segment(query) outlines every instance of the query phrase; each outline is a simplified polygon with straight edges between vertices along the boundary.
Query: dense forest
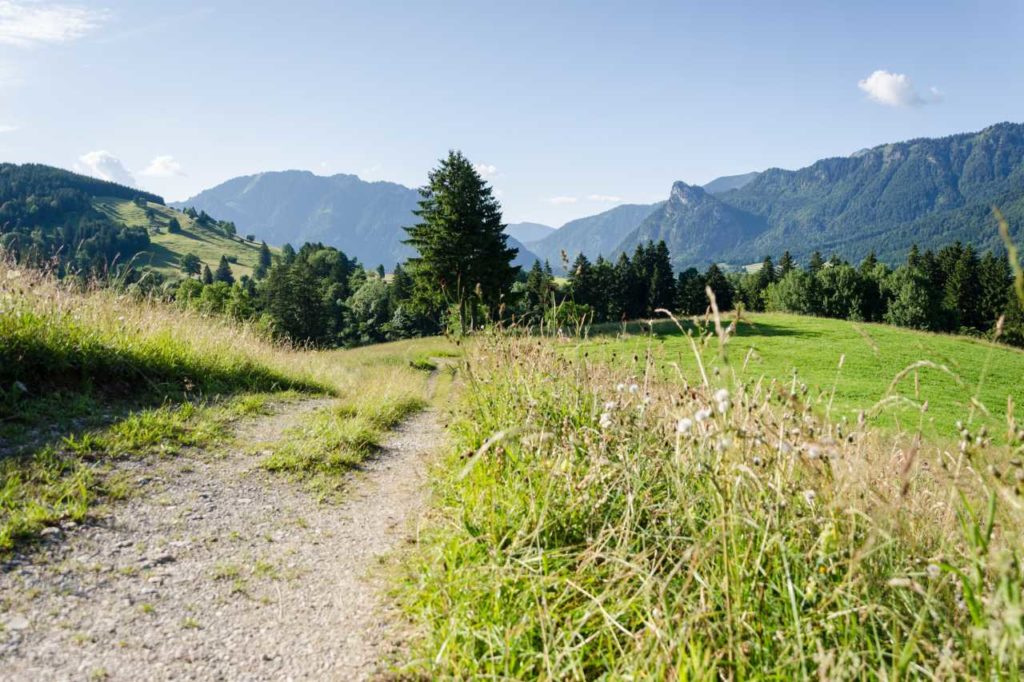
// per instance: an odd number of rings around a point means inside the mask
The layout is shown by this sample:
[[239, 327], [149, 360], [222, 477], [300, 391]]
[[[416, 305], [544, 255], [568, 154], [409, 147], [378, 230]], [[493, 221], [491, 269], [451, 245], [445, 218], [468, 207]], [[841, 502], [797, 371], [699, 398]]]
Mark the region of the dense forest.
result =
[[124, 226], [96, 209], [92, 202], [93, 196], [102, 196], [163, 204], [161, 197], [132, 188], [37, 164], [0, 164], [0, 247], [20, 261], [40, 265], [56, 265], [60, 272], [70, 271], [104, 276], [150, 245], [146, 229]]

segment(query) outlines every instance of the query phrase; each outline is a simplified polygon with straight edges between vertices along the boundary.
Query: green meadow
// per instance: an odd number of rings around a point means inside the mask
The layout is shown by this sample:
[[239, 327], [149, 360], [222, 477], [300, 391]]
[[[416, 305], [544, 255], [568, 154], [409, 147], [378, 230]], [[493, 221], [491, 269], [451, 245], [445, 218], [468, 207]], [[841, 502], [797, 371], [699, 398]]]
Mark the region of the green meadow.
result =
[[[693, 335], [688, 337], [671, 320], [597, 328], [585, 342], [574, 345], [577, 353], [644, 375], [647, 362], [659, 378], [700, 382], [701, 376], [694, 349], [698, 350], [706, 372], [734, 375], [743, 382], [774, 381], [802, 393], [805, 388], [823, 414], [830, 411], [833, 419], [856, 420], [862, 410], [869, 421], [888, 429], [913, 432], [919, 429], [925, 437], [955, 438], [958, 421], [986, 426], [997, 438], [1006, 431], [1008, 399], [1015, 405], [1024, 402], [1024, 352], [978, 339], [920, 332], [888, 326], [774, 313], [746, 314], [735, 325], [722, 353], [713, 322], [683, 322], [682, 327]], [[727, 331], [734, 319], [724, 318], [721, 324]]]
[[[260, 246], [259, 242], [249, 242], [240, 236], [228, 237], [213, 230], [199, 226], [187, 215], [163, 205], [152, 203], [146, 205], [152, 216], [147, 216], [146, 210], [131, 201], [118, 199], [103, 199], [96, 202], [97, 208], [130, 227], [144, 227], [149, 230], [151, 247], [137, 257], [137, 263], [151, 268], [168, 277], [181, 278], [180, 258], [188, 253], [195, 253], [211, 270], [215, 270], [222, 255], [235, 260], [230, 264], [235, 278], [252, 274], [253, 268], [257, 265]], [[167, 228], [171, 218], [177, 218], [182, 228], [182, 233], [170, 233]]]

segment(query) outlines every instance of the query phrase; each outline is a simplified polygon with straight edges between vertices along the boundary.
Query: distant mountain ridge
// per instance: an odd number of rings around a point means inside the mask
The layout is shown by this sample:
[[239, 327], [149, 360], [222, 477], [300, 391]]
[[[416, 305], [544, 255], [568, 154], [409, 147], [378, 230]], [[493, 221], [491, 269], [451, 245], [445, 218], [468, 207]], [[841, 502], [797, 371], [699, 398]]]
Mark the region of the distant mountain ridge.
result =
[[761, 173], [756, 171], [738, 175], [726, 176], [719, 177], [704, 185], [703, 188], [708, 194], [719, 194], [736, 189], [742, 188], [758, 177]]
[[[307, 242], [319, 242], [336, 247], [370, 267], [382, 264], [389, 269], [413, 255], [413, 250], [402, 242], [407, 238], [403, 227], [414, 225], [417, 219], [413, 212], [418, 207], [419, 191], [396, 183], [365, 181], [354, 175], [319, 176], [309, 171], [289, 170], [268, 172], [234, 178], [173, 205], [181, 208], [191, 206], [235, 223], [240, 231], [276, 245], [290, 243], [294, 246]], [[537, 258], [517, 240], [510, 236], [509, 245], [520, 250], [515, 264], [530, 266]]]
[[667, 209], [649, 216], [642, 229], [621, 244], [619, 250], [627, 250], [640, 239], [664, 238], [670, 247], [675, 268], [719, 263], [746, 264], [787, 251], [804, 260], [815, 250], [857, 261], [874, 249], [879, 258], [893, 263], [902, 259], [912, 244], [934, 249], [958, 240], [986, 250], [1000, 246], [990, 208], [1001, 208], [1019, 235], [1024, 218], [1024, 124], [1000, 123], [978, 132], [880, 145], [846, 157], [824, 159], [799, 170], [768, 169], [739, 188], [705, 196], [687, 209], [671, 198]]

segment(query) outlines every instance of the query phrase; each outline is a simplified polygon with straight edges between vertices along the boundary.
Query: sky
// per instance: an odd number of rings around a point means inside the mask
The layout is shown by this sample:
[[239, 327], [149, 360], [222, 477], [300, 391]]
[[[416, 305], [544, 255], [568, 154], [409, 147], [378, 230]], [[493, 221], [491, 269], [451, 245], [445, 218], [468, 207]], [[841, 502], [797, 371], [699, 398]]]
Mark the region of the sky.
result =
[[674, 180], [700, 185], [717, 177], [773, 167], [792, 168], [888, 142], [978, 130], [999, 121], [1024, 121], [1024, 52], [1018, 44], [1024, 13], [1023, 0], [710, 1], [423, 2], [293, 0], [289, 2], [104, 0], [77, 3], [45, 0], [0, 0], [0, 161], [46, 163], [138, 186], [178, 201], [235, 176], [274, 170], [307, 169], [319, 174], [346, 173], [418, 187], [448, 149], [461, 149], [496, 190], [507, 222], [532, 221], [555, 225], [623, 203], [648, 203], [666, 198]]

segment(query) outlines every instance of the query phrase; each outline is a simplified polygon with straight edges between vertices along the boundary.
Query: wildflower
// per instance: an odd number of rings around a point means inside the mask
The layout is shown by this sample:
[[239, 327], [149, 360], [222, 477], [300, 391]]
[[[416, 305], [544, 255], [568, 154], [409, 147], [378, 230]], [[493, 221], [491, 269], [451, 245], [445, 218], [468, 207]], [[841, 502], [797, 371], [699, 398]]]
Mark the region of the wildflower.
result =
[[816, 444], [810, 444], [807, 448], [806, 454], [809, 459], [817, 459], [822, 455], [822, 451], [820, 446]]
[[687, 433], [691, 431], [694, 423], [692, 419], [684, 417], [678, 420], [676, 427], [676, 432], [679, 434], [683, 434]]
[[732, 444], [732, 439], [728, 437], [721, 437], [716, 444], [716, 448], [719, 452], [723, 452], [730, 448]]
[[621, 393], [622, 392], [626, 389], [626, 387], [624, 383], [618, 383], [616, 386], [616, 391]]
[[610, 428], [613, 424], [611, 415], [609, 412], [605, 412], [600, 415], [599, 423], [600, 429], [606, 429]]
[[727, 402], [730, 397], [729, 391], [724, 388], [717, 390], [714, 396], [716, 402]]
[[638, 393], [639, 391], [639, 386], [636, 384], [631, 384], [629, 387], [629, 392], [634, 395]]
[[712, 412], [710, 408], [702, 408], [695, 413], [694, 417], [697, 423], [703, 422], [712, 416]]
[[810, 506], [814, 505], [816, 498], [816, 492], [813, 490], [807, 489], [809, 490], [804, 490], [802, 494], [806, 503]]
[[605, 411], [609, 412], [617, 408], [617, 401], [607, 401], [604, 405]]
[[926, 569], [927, 573], [929, 577], [935, 579], [941, 576], [941, 569], [938, 565], [934, 564], [929, 564]]

